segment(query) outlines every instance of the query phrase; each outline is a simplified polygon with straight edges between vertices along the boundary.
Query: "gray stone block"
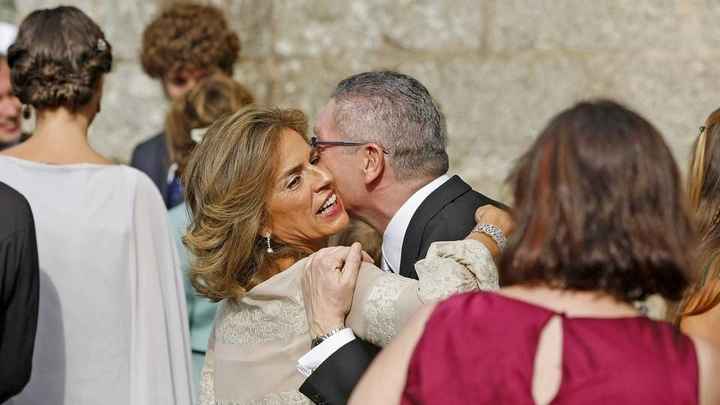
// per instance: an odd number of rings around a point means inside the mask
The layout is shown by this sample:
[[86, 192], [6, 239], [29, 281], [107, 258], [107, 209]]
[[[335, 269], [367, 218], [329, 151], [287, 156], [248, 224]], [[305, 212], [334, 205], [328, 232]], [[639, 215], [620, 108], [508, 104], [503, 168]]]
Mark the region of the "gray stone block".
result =
[[327, 103], [330, 95], [339, 81], [353, 74], [374, 69], [393, 69], [400, 65], [402, 59], [395, 56], [376, 53], [349, 52], [336, 55], [328, 55], [323, 57], [309, 58], [291, 58], [278, 61], [277, 72], [272, 98], [272, 102], [282, 106], [300, 108], [313, 119], [317, 112]]
[[361, 52], [386, 48], [395, 50], [444, 51], [451, 49], [479, 49], [482, 43], [483, 19], [483, 7], [474, 0], [464, 0], [449, 2], [427, 1], [386, 1], [382, 0], [352, 1], [319, 0], [315, 1], [283, 1], [275, 2], [274, 16], [276, 31], [275, 51], [282, 56], [318, 56], [324, 54], [338, 54], [346, 51]]
[[687, 46], [684, 30], [694, 22], [686, 16], [688, 7], [681, 2], [670, 0], [639, 0], [630, 2], [623, 0], [610, 0], [604, 1], [578, 0], [539, 1], [533, 0], [503, 0], [494, 2], [495, 11], [492, 21], [489, 40], [491, 49], [502, 52], [532, 49], [566, 49], [588, 51], [615, 49], [640, 49], [648, 47], [660, 47], [668, 49], [680, 50]]
[[587, 59], [588, 68], [592, 69], [595, 80], [605, 88], [603, 94], [626, 103], [650, 120], [663, 133], [682, 169], [686, 169], [691, 145], [708, 114], [720, 106], [720, 99], [715, 90], [720, 80], [720, 74], [714, 61], [720, 58], [719, 53], [707, 54], [702, 58], [655, 51], [647, 51], [604, 55], [594, 55]]
[[591, 80], [581, 62], [575, 58], [561, 55], [534, 53], [527, 53], [511, 57], [482, 58], [478, 57], [460, 57], [450, 60], [407, 63], [400, 66], [401, 70], [414, 76], [424, 83], [439, 102], [447, 117], [451, 170], [462, 175], [479, 190], [493, 196], [501, 195], [502, 183], [515, 159], [528, 147], [539, 132], [554, 114], [584, 96]]
[[69, 5], [77, 7], [90, 16], [103, 30], [106, 36], [113, 47], [113, 53], [116, 60], [137, 60], [140, 50], [143, 31], [146, 25], [154, 16], [157, 10], [157, 4], [153, 1], [114, 1], [92, 0], [16, 0], [18, 22], [32, 11], [39, 8], [48, 8], [63, 5]]
[[129, 160], [132, 151], [136, 144], [157, 133], [163, 129], [164, 117], [168, 106], [159, 84], [145, 76], [137, 63], [121, 63], [116, 65], [115, 70], [106, 76], [102, 101], [102, 110], [91, 127], [90, 136], [91, 144], [102, 154], [115, 160], [125, 162]]
[[244, 58], [265, 58], [271, 56], [273, 47], [273, 2], [265, 0], [234, 0], [226, 1], [223, 5], [217, 4], [226, 11], [228, 20], [232, 28], [237, 32], [240, 37], [242, 47], [240, 55]]

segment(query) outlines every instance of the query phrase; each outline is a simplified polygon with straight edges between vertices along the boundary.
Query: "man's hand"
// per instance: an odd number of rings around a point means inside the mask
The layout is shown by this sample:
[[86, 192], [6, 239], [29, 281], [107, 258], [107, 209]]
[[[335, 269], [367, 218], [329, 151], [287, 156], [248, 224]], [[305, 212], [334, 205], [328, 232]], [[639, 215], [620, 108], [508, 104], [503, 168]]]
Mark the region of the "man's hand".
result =
[[360, 243], [355, 242], [351, 247], [332, 247], [323, 249], [315, 253], [310, 259], [305, 269], [302, 281], [304, 304], [312, 338], [324, 335], [334, 329], [344, 326], [345, 318], [351, 307], [355, 286], [361, 263], [368, 256], [362, 252]]

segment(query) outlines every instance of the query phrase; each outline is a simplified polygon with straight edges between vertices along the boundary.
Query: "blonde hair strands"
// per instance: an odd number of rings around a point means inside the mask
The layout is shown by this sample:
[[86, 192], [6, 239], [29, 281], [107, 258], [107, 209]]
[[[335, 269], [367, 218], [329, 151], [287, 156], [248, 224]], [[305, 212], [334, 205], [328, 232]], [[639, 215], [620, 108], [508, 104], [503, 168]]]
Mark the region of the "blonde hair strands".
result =
[[275, 168], [274, 164], [277, 146], [281, 136], [288, 128], [306, 137], [307, 121], [302, 111], [250, 106], [214, 123], [208, 130], [203, 140], [196, 148], [187, 165], [184, 176], [186, 199], [192, 215], [192, 222], [184, 239], [186, 245], [194, 256], [191, 281], [200, 294], [214, 300], [229, 298], [238, 298], [255, 286], [278, 272], [272, 260], [289, 256], [298, 258], [308, 253], [282, 244], [274, 245], [274, 253], [271, 258], [267, 252], [264, 238], [260, 235], [262, 226], [269, 220], [266, 202], [271, 192]]

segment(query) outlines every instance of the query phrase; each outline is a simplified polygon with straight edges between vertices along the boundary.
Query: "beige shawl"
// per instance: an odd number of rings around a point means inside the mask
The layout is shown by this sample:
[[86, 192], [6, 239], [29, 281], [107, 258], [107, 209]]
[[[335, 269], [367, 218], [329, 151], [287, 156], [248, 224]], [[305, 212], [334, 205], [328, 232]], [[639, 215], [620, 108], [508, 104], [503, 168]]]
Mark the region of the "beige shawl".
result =
[[[283, 272], [260, 284], [239, 300], [225, 300], [218, 311], [202, 374], [200, 401], [201, 405], [216, 404], [304, 404], [311, 402], [297, 391], [304, 378], [296, 369], [298, 359], [310, 350], [311, 342], [302, 297], [300, 281], [308, 261], [307, 257]], [[434, 302], [455, 293], [480, 289], [491, 290], [498, 288], [497, 270], [489, 252], [482, 243], [472, 240], [452, 242], [437, 242], [432, 245], [426, 258], [415, 265], [420, 280], [410, 279], [386, 272], [366, 263], [362, 265], [347, 323], [358, 337], [382, 346], [387, 344], [401, 329], [404, 324], [423, 303]]]

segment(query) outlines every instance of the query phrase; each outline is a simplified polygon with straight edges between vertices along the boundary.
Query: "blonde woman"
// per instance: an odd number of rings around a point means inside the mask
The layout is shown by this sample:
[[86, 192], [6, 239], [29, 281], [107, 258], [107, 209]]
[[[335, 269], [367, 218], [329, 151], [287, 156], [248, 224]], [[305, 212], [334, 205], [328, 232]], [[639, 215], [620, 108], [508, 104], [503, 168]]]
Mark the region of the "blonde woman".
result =
[[[213, 124], [191, 157], [184, 175], [187, 200], [193, 218], [185, 240], [194, 257], [192, 282], [200, 293], [214, 300], [222, 300], [215, 322], [203, 370], [200, 400], [201, 404], [228, 403], [247, 404], [310, 403], [298, 390], [305, 376], [298, 371], [297, 362], [312, 346], [300, 285], [309, 256], [327, 245], [328, 238], [343, 229], [349, 220], [331, 175], [319, 165], [319, 154], [307, 144], [305, 116], [300, 111], [250, 106]], [[420, 280], [412, 280], [382, 271], [366, 262], [360, 269], [351, 312], [346, 322], [358, 336], [378, 345], [385, 345], [421, 303], [434, 301], [457, 291], [497, 288], [497, 273], [489, 249], [477, 240], [434, 245], [428, 255], [430, 259], [416, 266]], [[360, 258], [359, 247], [356, 243], [351, 250]], [[455, 260], [455, 256], [465, 256], [463, 264]]]
[[697, 283], [690, 288], [680, 308], [681, 326], [686, 333], [703, 337], [720, 345], [720, 292], [720, 120], [720, 108], [708, 116], [695, 143], [689, 171], [688, 187], [691, 207], [700, 236], [695, 259], [696, 267], [699, 273]]
[[[241, 84], [221, 73], [216, 73], [199, 82], [194, 88], [174, 101], [166, 118], [165, 134], [168, 147], [168, 154], [174, 163], [171, 167], [176, 174], [175, 180], [184, 172], [191, 153], [202, 138], [206, 130], [214, 121], [243, 107], [252, 103], [254, 99], [251, 93]], [[179, 255], [185, 290], [192, 359], [193, 381], [198, 387], [200, 375], [216, 309], [216, 304], [197, 294], [189, 281], [190, 259], [186, 248], [181, 242], [190, 221], [185, 202], [168, 210], [168, 217], [175, 240]], [[168, 187], [168, 192], [182, 194], [181, 184], [174, 180]]]

